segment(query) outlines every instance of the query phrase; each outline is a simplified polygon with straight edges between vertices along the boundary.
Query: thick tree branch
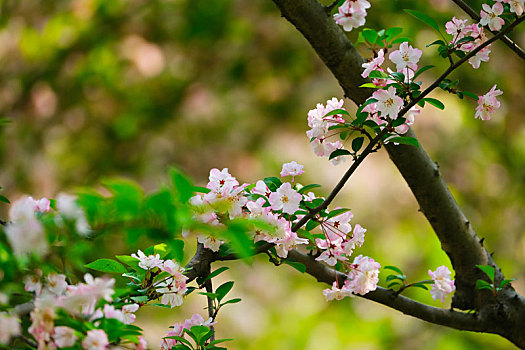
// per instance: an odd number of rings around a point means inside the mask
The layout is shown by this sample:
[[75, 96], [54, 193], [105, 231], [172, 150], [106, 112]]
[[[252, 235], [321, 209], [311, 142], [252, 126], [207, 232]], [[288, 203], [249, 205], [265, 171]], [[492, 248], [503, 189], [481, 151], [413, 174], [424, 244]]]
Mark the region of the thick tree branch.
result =
[[[445, 309], [433, 307], [420, 303], [401, 295], [396, 295], [393, 290], [378, 287], [375, 291], [370, 292], [360, 297], [371, 300], [389, 307], [406, 314], [431, 323], [447, 326], [462, 330], [482, 332], [487, 330], [476, 314], [472, 314]], [[347, 276], [342, 273], [336, 271], [322, 263], [317, 261], [311, 256], [293, 250], [289, 252], [289, 258], [306, 265], [306, 272], [316, 278], [317, 281], [331, 285], [335, 280], [336, 275], [341, 284]]]
[[[477, 22], [479, 22], [481, 18], [479, 14], [464, 1], [462, 0], [451, 0], [455, 3], [474, 20]], [[501, 41], [503, 42], [521, 58], [525, 60], [525, 51], [507, 36], [502, 36]], [[490, 30], [491, 29], [486, 28], [486, 30], [489, 30], [492, 34], [496, 35], [498, 32]]]

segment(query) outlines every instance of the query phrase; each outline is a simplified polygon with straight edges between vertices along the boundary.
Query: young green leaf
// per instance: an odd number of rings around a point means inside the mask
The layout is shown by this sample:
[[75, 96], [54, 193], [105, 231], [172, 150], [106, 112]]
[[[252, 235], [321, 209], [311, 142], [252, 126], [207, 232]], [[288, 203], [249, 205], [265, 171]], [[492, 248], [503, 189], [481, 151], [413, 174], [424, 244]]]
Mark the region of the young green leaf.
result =
[[443, 103], [440, 101], [436, 99], [432, 98], [424, 98], [423, 100], [428, 103], [432, 105], [441, 110], [444, 110], [445, 107]]
[[403, 272], [398, 267], [394, 266], [384, 266], [383, 269], [387, 269], [392, 270], [400, 274], [401, 275], [403, 275]]
[[484, 289], [493, 290], [493, 285], [483, 280], [477, 280], [476, 283], [475, 288], [479, 290], [480, 290]]
[[406, 9], [403, 11], [405, 12], [419, 20], [436, 30], [436, 31], [440, 33], [439, 25], [437, 23], [433, 18], [425, 14], [418, 11]]
[[324, 117], [336, 115], [342, 114], [350, 116], [348, 115], [350, 115], [346, 110], [342, 109], [335, 109], [325, 114]]
[[282, 262], [294, 268], [298, 271], [302, 273], [305, 273], [306, 271], [306, 267], [304, 264], [297, 262], [284, 259]]
[[358, 152], [361, 148], [363, 144], [364, 140], [364, 137], [360, 136], [362, 137], [358, 137], [353, 140], [352, 141], [352, 146], [351, 144], [352, 149], [354, 152]]
[[206, 281], [213, 278], [217, 276], [223, 272], [229, 269], [229, 268], [224, 266], [215, 270], [208, 275], [204, 280], [205, 281]]
[[226, 282], [217, 288], [215, 292], [217, 295], [217, 300], [220, 302], [232, 288], [234, 284], [233, 280], [228, 282]]
[[330, 154], [329, 159], [330, 160], [331, 160], [339, 156], [343, 156], [352, 154], [347, 150], [343, 149], [337, 149]]
[[417, 147], [419, 147], [419, 144], [416, 138], [410, 137], [393, 137], [388, 139], [389, 142], [393, 142], [401, 144], [409, 145]]
[[492, 282], [494, 281], [495, 275], [495, 269], [493, 266], [487, 265], [476, 265], [477, 267], [487, 275]]
[[110, 259], [99, 259], [85, 265], [85, 267], [86, 267], [93, 270], [103, 272], [123, 274], [128, 272], [126, 268], [121, 264], [114, 260]]

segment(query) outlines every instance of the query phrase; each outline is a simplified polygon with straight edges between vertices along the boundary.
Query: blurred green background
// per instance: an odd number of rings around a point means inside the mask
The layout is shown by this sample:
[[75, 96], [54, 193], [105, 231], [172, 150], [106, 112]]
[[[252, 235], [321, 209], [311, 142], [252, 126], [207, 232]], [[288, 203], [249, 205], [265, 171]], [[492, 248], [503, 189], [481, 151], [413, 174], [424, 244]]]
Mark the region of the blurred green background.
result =
[[[306, 112], [334, 96], [342, 98], [342, 90], [300, 34], [282, 18], [270, 0], [110, 0], [5, 0], [1, 2], [0, 37], [0, 184], [3, 194], [14, 200], [23, 193], [54, 197], [58, 192], [82, 186], [97, 186], [103, 178], [117, 176], [132, 178], [150, 191], [168, 180], [167, 169], [171, 164], [190, 174], [198, 185], [205, 185], [210, 167], [226, 168], [242, 182], [252, 182], [266, 176], [278, 176], [282, 163], [294, 160], [305, 165], [306, 172], [299, 181], [323, 184], [320, 194], [326, 195], [345, 170], [345, 164], [335, 167], [312, 154], [306, 135]], [[476, 71], [465, 65], [456, 74], [462, 89], [484, 95], [496, 82], [503, 91], [502, 106], [490, 122], [474, 120], [474, 104], [437, 91], [433, 96], [446, 102], [445, 112], [427, 106], [414, 125], [421, 143], [438, 163], [459, 204], [508, 277], [517, 279], [513, 286], [525, 294], [525, 187], [524, 62], [499, 42], [492, 46], [491, 60]], [[222, 279], [233, 278], [236, 282], [232, 295], [244, 300], [220, 312], [217, 328], [219, 338], [234, 338], [230, 349], [510, 349], [512, 344], [496, 336], [460, 332], [425, 323], [359, 298], [327, 303], [320, 291], [326, 287], [286, 266], [276, 268], [259, 256], [252, 265], [230, 262], [231, 270]], [[383, 265], [398, 265], [413, 280], [428, 278], [427, 271], [443, 264], [451, 266], [404, 182], [383, 150], [369, 158], [346, 187], [336, 203], [353, 209], [355, 221], [368, 229], [366, 243], [357, 253], [369, 254]], [[428, 12], [443, 24], [454, 15], [466, 18], [450, 1], [373, 0], [365, 26], [376, 29], [400, 26], [424, 53], [421, 65], [433, 64], [439, 67], [423, 75], [426, 84], [448, 64], [433, 57], [436, 49], [424, 46], [437, 39], [436, 34], [400, 10], [406, 8]], [[138, 322], [145, 330], [150, 344], [154, 349], [170, 325], [197, 312], [204, 314], [205, 299], [192, 295], [179, 310], [145, 308], [139, 312]], [[406, 292], [413, 298], [439, 307], [424, 290]], [[110, 239], [104, 241], [112, 254], [130, 254]], [[525, 47], [525, 31], [520, 27], [511, 36]], [[6, 218], [8, 207], [0, 206], [0, 217]], [[479, 10], [481, 1], [468, 2]], [[358, 47], [365, 56], [369, 55], [365, 47]], [[348, 35], [356, 40], [356, 30]]]

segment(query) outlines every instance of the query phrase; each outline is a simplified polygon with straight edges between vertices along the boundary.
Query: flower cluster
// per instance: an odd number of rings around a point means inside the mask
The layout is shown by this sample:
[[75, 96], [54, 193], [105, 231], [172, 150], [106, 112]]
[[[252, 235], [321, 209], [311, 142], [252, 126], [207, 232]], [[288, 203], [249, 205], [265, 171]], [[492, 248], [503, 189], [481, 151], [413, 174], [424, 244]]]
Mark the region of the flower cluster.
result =
[[[201, 326], [210, 327], [216, 324], [211, 318], [206, 320], [199, 314], [194, 314], [190, 319], [186, 319], [183, 323], [177, 323], [173, 326], [172, 330], [168, 331], [166, 337], [184, 337], [186, 331], [190, 331], [192, 327], [197, 326]], [[170, 350], [178, 344], [181, 344], [181, 342], [175, 339], [171, 338], [164, 338], [160, 345], [160, 350]]]
[[152, 278], [160, 274], [161, 272], [165, 272], [169, 276], [154, 285], [156, 288], [156, 292], [161, 294], [161, 303], [165, 305], [169, 305], [172, 307], [183, 305], [183, 297], [187, 291], [186, 282], [188, 278], [183, 274], [185, 269], [173, 260], [162, 260], [159, 254], [146, 255], [140, 250], [138, 250], [137, 254], [132, 254], [131, 256], [139, 261], [138, 266], [143, 269], [149, 272]]
[[455, 291], [455, 286], [453, 281], [450, 276], [451, 272], [446, 266], [440, 266], [434, 271], [429, 270], [428, 272], [434, 283], [430, 292], [434, 300], [438, 299], [444, 302], [445, 297]]
[[[189, 200], [194, 207], [197, 220], [211, 225], [219, 229], [225, 225], [221, 220], [240, 218], [255, 218], [266, 222], [271, 229], [258, 229], [253, 232], [254, 241], [264, 241], [275, 244], [278, 255], [283, 258], [287, 257], [288, 251], [300, 244], [306, 244], [308, 240], [298, 237], [296, 233], [291, 230], [290, 216], [294, 215], [299, 209], [300, 204], [303, 199], [303, 195], [297, 192], [289, 182], [280, 183], [272, 191], [264, 181], [260, 180], [254, 185], [241, 184], [225, 169], [221, 170], [215, 169], [210, 170], [209, 182], [206, 187], [209, 193], [196, 195]], [[224, 242], [220, 237], [212, 234], [198, 234], [198, 241], [213, 251], [217, 251]], [[303, 173], [302, 165], [292, 162], [283, 165], [281, 176], [297, 176]], [[187, 236], [191, 232], [187, 232], [183, 235]]]
[[[12, 203], [9, 213], [10, 222], [6, 226], [5, 231], [6, 235], [15, 255], [21, 256], [32, 254], [43, 256], [49, 251], [49, 245], [45, 233], [44, 227], [39, 219], [43, 214], [50, 212], [51, 208], [49, 199], [43, 198], [36, 200], [29, 196], [24, 196]], [[61, 223], [63, 219], [72, 220], [75, 224], [76, 232], [81, 235], [89, 234], [90, 230], [84, 211], [76, 202], [76, 197], [71, 195], [61, 193], [57, 196], [56, 203], [57, 210], [62, 216], [56, 216], [57, 222]]]
[[[43, 284], [41, 280], [41, 273], [39, 272], [34, 276], [27, 277], [25, 289], [35, 293], [34, 308], [30, 314], [31, 324], [27, 330], [36, 341], [39, 349], [51, 349], [72, 347], [79, 341], [84, 349], [106, 349], [109, 344], [108, 337], [101, 325], [103, 319], [115, 319], [124, 324], [132, 324], [135, 320], [135, 312], [139, 309], [139, 304], [127, 304], [116, 306], [113, 301], [115, 279], [105, 278], [96, 278], [89, 274], [84, 275], [84, 283], [81, 282], [70, 286], [66, 281], [66, 276], [61, 274], [48, 274]], [[9, 320], [2, 315], [0, 321], [6, 324], [5, 331], [0, 332], [0, 343], [7, 343], [9, 337], [18, 334], [19, 330], [11, 319]], [[80, 317], [91, 322], [91, 326], [82, 330], [64, 326], [64, 319], [68, 317], [74, 319]], [[141, 338], [139, 344], [133, 344], [133, 349], [145, 349], [145, 342]], [[96, 327], [102, 327], [99, 329], [91, 329]], [[97, 308], [101, 303], [105, 304]]]
[[335, 281], [331, 289], [325, 289], [323, 293], [328, 301], [334, 300], [340, 300], [348, 296], [350, 297], [356, 294], [363, 295], [376, 289], [379, 278], [378, 276], [381, 265], [373, 260], [374, 259], [360, 255], [354, 259], [354, 260], [343, 286], [339, 287], [338, 282]]
[[346, 0], [338, 9], [338, 13], [334, 14], [334, 18], [337, 24], [343, 26], [344, 31], [350, 31], [354, 28], [362, 26], [365, 24], [367, 14], [366, 9], [370, 8], [370, 3], [366, 0]]
[[500, 107], [500, 103], [496, 97], [504, 93], [501, 90], [497, 89], [495, 84], [488, 93], [482, 96], [479, 96], [478, 102], [478, 106], [476, 108], [475, 118], [479, 118], [482, 120], [490, 120], [492, 114]]
[[[455, 17], [445, 25], [447, 33], [452, 35], [453, 39], [449, 42], [456, 48], [466, 53], [473, 51], [487, 40], [486, 34], [484, 32], [483, 28], [476, 23], [467, 25], [468, 20], [460, 20]], [[490, 58], [489, 55], [491, 52], [489, 48], [490, 45], [481, 50], [473, 57], [469, 59], [469, 63], [476, 69], [480, 67], [481, 62], [488, 62]], [[464, 39], [471, 36], [472, 40], [466, 40]]]

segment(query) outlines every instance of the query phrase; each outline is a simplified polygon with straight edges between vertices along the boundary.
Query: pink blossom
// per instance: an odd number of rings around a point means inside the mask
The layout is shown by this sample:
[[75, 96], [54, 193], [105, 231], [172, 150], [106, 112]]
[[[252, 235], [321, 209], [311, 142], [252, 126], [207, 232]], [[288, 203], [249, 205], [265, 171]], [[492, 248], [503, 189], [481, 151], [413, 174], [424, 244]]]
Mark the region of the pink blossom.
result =
[[481, 19], [479, 23], [483, 26], [489, 25], [490, 30], [499, 31], [505, 22], [502, 18], [499, 17], [503, 12], [504, 9], [501, 3], [497, 2], [491, 7], [487, 4], [482, 5], [483, 10], [481, 10], [480, 15], [481, 15]]
[[215, 168], [210, 170], [209, 181], [206, 187], [213, 191], [218, 191], [225, 187], [233, 188], [234, 186], [238, 186], [239, 184], [235, 177], [231, 176], [228, 171], [228, 168], [224, 168], [224, 169], [220, 171]]
[[458, 19], [454, 16], [451, 21], [450, 21], [445, 24], [446, 32], [454, 36], [454, 40], [453, 41], [460, 39], [465, 36], [463, 32], [465, 28], [468, 21], [469, 20], [462, 20]]
[[414, 48], [407, 43], [409, 42], [404, 42], [400, 45], [399, 50], [394, 51], [389, 55], [389, 59], [396, 64], [396, 68], [398, 72], [402, 71], [406, 68], [410, 68], [411, 70], [416, 71], [417, 69], [417, 64], [422, 54], [421, 50]]
[[507, 2], [509, 3], [511, 12], [516, 13], [516, 15], [521, 16], [525, 10], [525, 0], [509, 0], [505, 2]]
[[275, 246], [278, 257], [285, 258], [288, 256], [288, 252], [293, 249], [298, 247], [296, 245], [303, 244], [307, 244], [309, 243], [308, 239], [300, 238], [298, 237], [297, 233], [292, 231], [288, 230], [285, 237], [276, 241], [276, 246]]
[[409, 126], [414, 124], [415, 120], [415, 116], [419, 115], [421, 111], [420, 110], [420, 109], [414, 106], [404, 115], [406, 122], [403, 124], [396, 127], [395, 128], [396, 133], [400, 134], [404, 134], [409, 130]]
[[283, 177], [288, 176], [292, 176], [292, 182], [294, 181], [294, 177], [300, 175], [304, 173], [303, 167], [304, 166], [294, 161], [291, 162], [283, 164], [282, 170], [280, 174], [282, 178]]
[[137, 254], [134, 253], [130, 256], [139, 260], [139, 267], [143, 268], [145, 270], [149, 270], [157, 267], [161, 267], [163, 262], [160, 258], [160, 254], [150, 255], [146, 256], [141, 250], [138, 250]]
[[341, 300], [346, 297], [352, 297], [352, 291], [346, 288], [338, 288], [337, 283], [338, 282], [334, 282], [331, 289], [327, 289], [323, 290], [323, 294], [325, 295], [327, 301], [336, 300]]
[[75, 334], [73, 329], [69, 327], [63, 326], [59, 326], [54, 328], [54, 331], [53, 338], [56, 345], [59, 348], [71, 347], [75, 345], [76, 341], [78, 338]]
[[378, 276], [381, 265], [373, 260], [374, 259], [361, 255], [355, 258], [352, 265], [352, 269], [349, 274], [349, 278], [348, 287], [352, 290], [354, 294], [358, 294], [363, 295], [377, 288], [377, 284], [379, 280]]
[[255, 193], [260, 194], [268, 198], [270, 196], [271, 192], [266, 184], [262, 180], [258, 180], [256, 183], [256, 186], [252, 189], [252, 193]]
[[56, 295], [61, 295], [65, 292], [68, 285], [66, 281], [66, 276], [62, 274], [49, 274], [47, 277], [47, 289]]
[[396, 91], [394, 87], [390, 86], [387, 90], [379, 90], [374, 92], [372, 96], [379, 101], [376, 104], [377, 109], [381, 114], [384, 117], [388, 116], [392, 119], [397, 119], [398, 114], [401, 109], [403, 105], [403, 101], [400, 97], [396, 95]]
[[439, 266], [434, 272], [430, 270], [428, 272], [434, 283], [430, 292], [434, 300], [439, 299], [443, 302], [446, 296], [451, 293], [455, 291], [454, 281], [450, 277], [451, 271], [445, 266]]
[[354, 28], [360, 27], [365, 24], [366, 19], [365, 18], [367, 14], [365, 8], [371, 7], [368, 1], [353, 1], [347, 0], [343, 5], [338, 8], [338, 13], [334, 14], [334, 18], [337, 24], [343, 26], [344, 31], [350, 31]]
[[185, 269], [181, 267], [176, 261], [168, 259], [169, 260], [164, 261], [163, 265], [160, 266], [160, 269], [170, 274], [171, 275], [178, 275], [183, 273]]
[[299, 208], [299, 204], [302, 198], [302, 195], [293, 190], [290, 184], [286, 182], [281, 185], [277, 190], [277, 191], [272, 193], [269, 198], [269, 201], [273, 210], [281, 210], [282, 208], [283, 213], [294, 214]]
[[481, 50], [474, 56], [470, 58], [468, 62], [469, 62], [474, 69], [478, 69], [480, 66], [481, 62], [488, 62], [490, 58], [489, 55], [491, 53], [490, 48], [486, 47]]
[[183, 297], [187, 291], [186, 282], [187, 276], [178, 276], [176, 275], [158, 284], [157, 292], [163, 294], [161, 298], [161, 303], [165, 305], [170, 305], [172, 309], [173, 307], [182, 305], [183, 301]]
[[105, 318], [109, 318], [116, 319], [122, 322], [123, 322], [123, 314], [121, 310], [117, 309], [112, 305], [108, 304], [105, 304], [103, 309], [103, 313]]
[[213, 321], [211, 317], [206, 320], [199, 314], [194, 314], [190, 319], [186, 319], [183, 325], [184, 330], [185, 329], [191, 329], [191, 327], [196, 326], [204, 326], [208, 327], [212, 326], [216, 324], [217, 323]]
[[378, 53], [376, 57], [369, 62], [361, 64], [364, 69], [365, 67], [365, 69], [361, 75], [364, 78], [368, 77], [371, 72], [378, 69], [383, 63], [384, 61], [384, 52], [382, 48]]
[[109, 343], [106, 333], [100, 329], [95, 329], [87, 332], [86, 338], [82, 341], [82, 345], [84, 349], [89, 350], [105, 350]]
[[308, 125], [311, 129], [306, 132], [308, 138], [325, 138], [328, 132], [328, 128], [333, 125], [340, 123], [344, 123], [344, 120], [341, 115], [325, 116], [330, 112], [337, 109], [343, 109], [343, 99], [339, 100], [335, 97], [326, 102], [326, 107], [322, 104], [317, 104], [316, 109], [310, 110], [308, 113]]
[[24, 289], [25, 291], [34, 292], [38, 296], [41, 292], [42, 288], [41, 277], [41, 271], [38, 271], [39, 273], [35, 275], [26, 276], [24, 279], [25, 286]]
[[225, 241], [221, 240], [217, 237], [216, 237], [209, 235], [198, 235], [198, 242], [203, 244], [205, 248], [209, 249], [215, 252], [219, 251], [221, 245], [225, 243]]
[[36, 206], [35, 201], [30, 197], [25, 196], [12, 203], [9, 213], [11, 222], [6, 225], [5, 229], [5, 233], [15, 255], [21, 256], [33, 253], [41, 256], [46, 254], [48, 250], [48, 244], [43, 225], [38, 219], [35, 212]]
[[9, 314], [5, 312], [0, 312], [0, 344], [8, 345], [11, 337], [19, 335], [21, 333], [20, 320], [15, 316]]
[[136, 318], [135, 314], [134, 313], [139, 310], [139, 305], [135, 303], [136, 304], [132, 304], [124, 305], [122, 308], [122, 322], [126, 324], [130, 324], [134, 322]]
[[482, 120], [489, 120], [494, 112], [500, 107], [500, 103], [496, 97], [504, 93], [501, 90], [497, 89], [495, 84], [488, 93], [482, 96], [479, 96], [478, 102], [478, 106], [476, 108], [475, 118], [479, 118]]
[[364, 242], [364, 239], [365, 233], [367, 230], [362, 227], [358, 224], [357, 223], [354, 227], [354, 228], [351, 240], [357, 247], [361, 247]]
[[84, 236], [88, 235], [91, 231], [91, 230], [84, 211], [80, 206], [77, 201], [77, 197], [73, 195], [61, 193], [56, 197], [56, 205], [59, 212], [67, 219], [74, 221], [76, 230], [79, 235]]

